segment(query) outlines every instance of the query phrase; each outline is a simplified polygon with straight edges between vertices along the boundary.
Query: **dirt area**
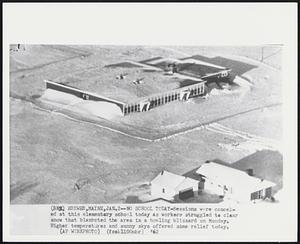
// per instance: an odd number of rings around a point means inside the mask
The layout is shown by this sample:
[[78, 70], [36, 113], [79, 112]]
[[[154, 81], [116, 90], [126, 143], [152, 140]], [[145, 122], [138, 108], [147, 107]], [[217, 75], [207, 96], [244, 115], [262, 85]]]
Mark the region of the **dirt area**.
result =
[[[279, 114], [281, 99], [281, 77], [279, 71], [244, 57], [234, 57], [238, 60], [257, 66], [244, 74], [249, 77], [253, 85], [247, 93], [233, 93], [212, 95], [205, 98], [196, 98], [187, 103], [174, 102], [149, 111], [128, 116], [100, 116], [94, 112], [97, 105], [91, 104], [87, 106], [81, 103], [77, 107], [69, 104], [69, 100], [65, 102], [66, 107], [62, 108], [50, 103], [43, 103], [38, 99], [45, 93], [45, 85], [42, 79], [54, 79], [76, 72], [118, 62], [125, 59], [143, 60], [158, 57], [182, 58], [186, 57], [179, 47], [167, 47], [65, 46], [44, 46], [26, 47], [27, 58], [16, 52], [11, 54], [10, 66], [10, 169], [11, 203], [16, 204], [61, 203], [114, 203], [125, 202], [128, 196], [134, 196], [148, 190], [145, 186], [163, 169], [179, 174], [183, 174], [192, 169], [198, 167], [207, 160], [218, 158], [230, 163], [233, 163], [253, 153], [253, 150], [260, 151], [262, 142], [270, 146], [270, 139], [277, 141], [281, 139], [281, 119]], [[249, 133], [253, 140], [263, 136], [250, 150], [233, 147], [229, 150], [221, 145], [246, 143], [249, 139], [242, 133]], [[220, 124], [227, 134], [219, 133], [201, 125], [212, 122]], [[189, 52], [189, 55], [216, 53], [214, 48], [199, 49]], [[68, 111], [68, 106], [75, 108]], [[113, 107], [107, 109], [113, 112]], [[167, 138], [153, 141], [168, 136]]]

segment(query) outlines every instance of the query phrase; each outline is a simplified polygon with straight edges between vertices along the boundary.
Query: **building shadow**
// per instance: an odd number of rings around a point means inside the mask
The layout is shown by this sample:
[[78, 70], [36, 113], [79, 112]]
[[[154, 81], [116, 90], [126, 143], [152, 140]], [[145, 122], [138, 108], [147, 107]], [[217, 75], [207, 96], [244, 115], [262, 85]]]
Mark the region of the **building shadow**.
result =
[[196, 59], [197, 60], [206, 62], [224, 67], [231, 68], [233, 74], [240, 76], [249, 71], [252, 69], [259, 67], [254, 65], [253, 65], [243, 62], [226, 58], [219, 56], [211, 58], [206, 57], [201, 55], [196, 55], [188, 57], [187, 57], [180, 60], [192, 59]]
[[120, 63], [106, 65], [103, 67], [108, 68], [138, 68], [143, 67], [129, 62], [122, 62]]
[[254, 153], [239, 160], [232, 164], [231, 166], [237, 169], [244, 171], [248, 169], [253, 169], [253, 175], [256, 177], [268, 180], [273, 182], [277, 185], [273, 188], [273, 192], [275, 193], [282, 188], [283, 184], [282, 180], [283, 174], [283, 158], [281, 154], [277, 151], [266, 150], [262, 150]]
[[180, 88], [195, 84], [199, 83], [199, 81], [192, 80], [186, 79], [184, 80], [179, 82], [179, 86]]
[[156, 57], [144, 60], [139, 61], [140, 63], [144, 63], [147, 64], [149, 62], [161, 59], [163, 58], [159, 56], [157, 57]]
[[191, 178], [198, 181], [201, 180], [201, 177], [195, 172], [199, 169], [200, 165], [199, 164], [199, 166], [183, 174], [183, 176]]
[[207, 193], [205, 190], [198, 190], [200, 191], [195, 191], [193, 192], [193, 196], [188, 197], [184, 199], [179, 197], [179, 195], [178, 194], [174, 196], [174, 202], [177, 203], [203, 203], [210, 204], [219, 203], [223, 201], [223, 197], [220, 196], [216, 194]]

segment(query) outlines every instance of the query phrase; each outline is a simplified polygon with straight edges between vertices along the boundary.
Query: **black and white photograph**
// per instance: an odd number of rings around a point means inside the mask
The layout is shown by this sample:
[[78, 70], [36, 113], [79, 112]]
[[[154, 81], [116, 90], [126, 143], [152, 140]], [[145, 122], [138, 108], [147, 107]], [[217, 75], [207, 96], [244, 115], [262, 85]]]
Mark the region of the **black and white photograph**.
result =
[[202, 203], [217, 203], [225, 201], [235, 201], [243, 203], [270, 203], [280, 201], [280, 191], [283, 187], [281, 143], [282, 134], [281, 111], [282, 98], [281, 93], [281, 46], [233, 47], [140, 46], [40, 45], [15, 44], [10, 47], [10, 204], [93, 203], [140, 203], [159, 200], [175, 202]]
[[297, 3], [49, 3], [43, 3], [3, 3], [3, 10], [3, 180], [3, 231], [6, 241], [238, 241], [295, 241], [297, 232], [297, 84]]

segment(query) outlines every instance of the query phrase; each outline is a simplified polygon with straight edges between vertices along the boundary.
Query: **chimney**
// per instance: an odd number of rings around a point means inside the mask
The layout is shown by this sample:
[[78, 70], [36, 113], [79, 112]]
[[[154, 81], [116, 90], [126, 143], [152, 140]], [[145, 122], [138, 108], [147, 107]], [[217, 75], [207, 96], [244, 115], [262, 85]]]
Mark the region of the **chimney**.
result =
[[250, 176], [254, 176], [253, 169], [251, 168], [247, 169], [246, 168], [246, 173]]
[[161, 175], [163, 175], [164, 171], [163, 169], [161, 172]]

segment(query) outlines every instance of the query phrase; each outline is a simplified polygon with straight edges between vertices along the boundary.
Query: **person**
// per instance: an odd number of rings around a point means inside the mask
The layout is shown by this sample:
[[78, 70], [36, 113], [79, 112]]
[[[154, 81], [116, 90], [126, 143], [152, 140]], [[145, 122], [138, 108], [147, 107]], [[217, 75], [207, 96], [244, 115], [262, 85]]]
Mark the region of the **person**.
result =
[[177, 72], [177, 65], [174, 63], [172, 67], [172, 72], [175, 73]]

